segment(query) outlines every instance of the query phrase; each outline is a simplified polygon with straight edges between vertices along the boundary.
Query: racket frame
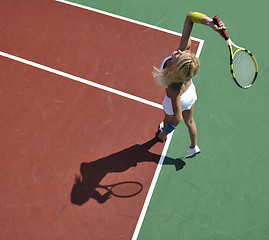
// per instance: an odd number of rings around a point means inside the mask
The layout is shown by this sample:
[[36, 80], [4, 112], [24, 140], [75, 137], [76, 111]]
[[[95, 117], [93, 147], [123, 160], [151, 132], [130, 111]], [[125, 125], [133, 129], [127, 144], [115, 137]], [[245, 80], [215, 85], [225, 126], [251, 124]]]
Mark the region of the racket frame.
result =
[[[221, 30], [220, 34], [225, 40], [227, 44], [229, 49], [230, 59], [230, 71], [234, 81], [240, 88], [246, 89], [252, 86], [255, 81], [257, 77], [258, 71], [258, 66], [255, 58], [251, 52], [246, 49], [239, 46], [234, 43], [230, 38], [225, 30]], [[236, 79], [233, 68], [233, 60], [236, 53], [240, 51], [243, 51], [247, 53], [252, 59], [254, 63], [255, 67], [255, 73], [254, 77], [252, 81], [249, 85], [245, 86], [240, 85]], [[219, 23], [220, 21], [217, 15], [213, 19], [214, 23], [218, 25], [219, 27]], [[233, 47], [237, 48], [235, 52], [233, 52], [232, 46]]]

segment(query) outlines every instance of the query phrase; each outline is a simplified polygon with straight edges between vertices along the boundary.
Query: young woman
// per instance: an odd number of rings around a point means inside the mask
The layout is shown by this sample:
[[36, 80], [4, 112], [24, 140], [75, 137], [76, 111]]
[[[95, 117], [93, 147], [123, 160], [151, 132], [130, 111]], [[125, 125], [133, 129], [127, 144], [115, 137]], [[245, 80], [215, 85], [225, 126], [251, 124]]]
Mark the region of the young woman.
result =
[[191, 79], [196, 76], [200, 67], [199, 61], [195, 55], [190, 52], [191, 44], [191, 40], [190, 36], [192, 31], [193, 23], [199, 23], [210, 27], [214, 30], [219, 33], [226, 28], [222, 21], [218, 27], [212, 19], [203, 14], [196, 12], [191, 12], [187, 14], [184, 25], [181, 40], [178, 49], [172, 53], [172, 56], [166, 58], [163, 62], [160, 70], [156, 68], [153, 73], [159, 84], [166, 87], [166, 95], [163, 104], [165, 115], [164, 117], [163, 128], [160, 124], [159, 132], [156, 134], [161, 141], [165, 141], [167, 135], [175, 129], [182, 119], [183, 119], [188, 129], [191, 143], [186, 158], [194, 157], [197, 154], [201, 152], [197, 144], [197, 130], [195, 122], [193, 118], [194, 108], [194, 104], [197, 99], [195, 87]]

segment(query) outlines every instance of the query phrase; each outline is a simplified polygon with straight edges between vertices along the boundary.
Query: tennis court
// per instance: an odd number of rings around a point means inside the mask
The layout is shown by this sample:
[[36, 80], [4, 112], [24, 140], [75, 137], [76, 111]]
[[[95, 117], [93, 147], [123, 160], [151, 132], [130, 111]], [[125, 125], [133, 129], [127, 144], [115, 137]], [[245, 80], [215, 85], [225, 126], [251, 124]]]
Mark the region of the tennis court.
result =
[[[1, 168], [0, 239], [179, 239], [269, 239], [268, 190], [269, 183], [267, 150], [269, 129], [266, 124], [269, 116], [267, 90], [268, 65], [265, 58], [268, 52], [267, 41], [268, 33], [261, 32], [266, 23], [265, 14], [257, 2], [249, 3], [238, 16], [231, 12], [227, 3], [222, 9], [210, 3], [168, 1], [164, 3], [150, 0], [146, 2], [137, 0], [130, 2], [119, 0], [112, 3], [104, 0], [96, 2], [82, 1], [19, 1], [13, 0], [0, 3], [1, 22], [0, 54], [1, 74], [0, 110], [1, 118]], [[202, 153], [193, 159], [183, 160], [189, 143], [187, 128], [182, 123], [164, 145], [154, 141], [154, 134], [163, 114], [160, 104], [164, 94], [163, 89], [157, 86], [151, 76], [152, 66], [158, 66], [178, 45], [185, 17], [188, 11], [201, 11], [212, 17], [216, 14], [224, 20], [233, 39], [253, 52], [259, 64], [258, 80], [249, 90], [242, 90], [235, 85], [229, 73], [228, 52], [225, 42], [212, 31], [203, 26], [194, 26], [192, 50], [200, 57], [201, 70], [195, 82], [198, 96], [195, 116]], [[142, 188], [128, 197], [108, 196], [106, 189], [100, 187], [119, 183], [134, 184]], [[82, 176], [84, 182], [92, 186], [87, 196], [76, 190], [75, 176]], [[244, 15], [252, 16], [252, 20], [243, 19]], [[267, 1], [260, 1], [260, 6], [268, 5]], [[236, 5], [240, 6], [244, 2], [238, 1]]]

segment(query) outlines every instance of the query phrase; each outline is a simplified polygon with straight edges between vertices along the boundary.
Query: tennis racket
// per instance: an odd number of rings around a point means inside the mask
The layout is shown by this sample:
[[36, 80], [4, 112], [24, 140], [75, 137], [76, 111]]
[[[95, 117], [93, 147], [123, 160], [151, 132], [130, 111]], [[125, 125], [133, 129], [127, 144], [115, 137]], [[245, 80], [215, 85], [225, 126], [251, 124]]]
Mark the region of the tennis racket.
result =
[[141, 192], [143, 188], [143, 186], [141, 183], [133, 181], [124, 181], [126, 182], [121, 182], [116, 184], [110, 185], [98, 185], [98, 188], [102, 188], [109, 192], [112, 195], [116, 197], [123, 198], [127, 198], [135, 196]]
[[[246, 89], [252, 86], [255, 81], [257, 77], [258, 71], [258, 66], [255, 57], [249, 51], [244, 48], [238, 46], [232, 42], [232, 41], [225, 30], [222, 30], [222, 32], [220, 32], [221, 36], [225, 39], [228, 45], [230, 57], [230, 69], [233, 79], [238, 86], [242, 88]], [[214, 23], [219, 26], [220, 21], [217, 15], [213, 19]]]

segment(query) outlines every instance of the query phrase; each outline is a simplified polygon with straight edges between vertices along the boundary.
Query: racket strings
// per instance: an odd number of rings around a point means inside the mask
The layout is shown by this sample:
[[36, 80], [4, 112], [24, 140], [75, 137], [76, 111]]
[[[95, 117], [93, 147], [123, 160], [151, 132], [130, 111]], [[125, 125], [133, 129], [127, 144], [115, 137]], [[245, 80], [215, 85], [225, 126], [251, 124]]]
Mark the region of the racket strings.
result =
[[252, 58], [246, 51], [240, 50], [235, 53], [233, 60], [233, 70], [235, 77], [236, 81], [243, 87], [246, 87], [250, 85], [253, 81], [255, 77], [256, 71], [255, 64]]

